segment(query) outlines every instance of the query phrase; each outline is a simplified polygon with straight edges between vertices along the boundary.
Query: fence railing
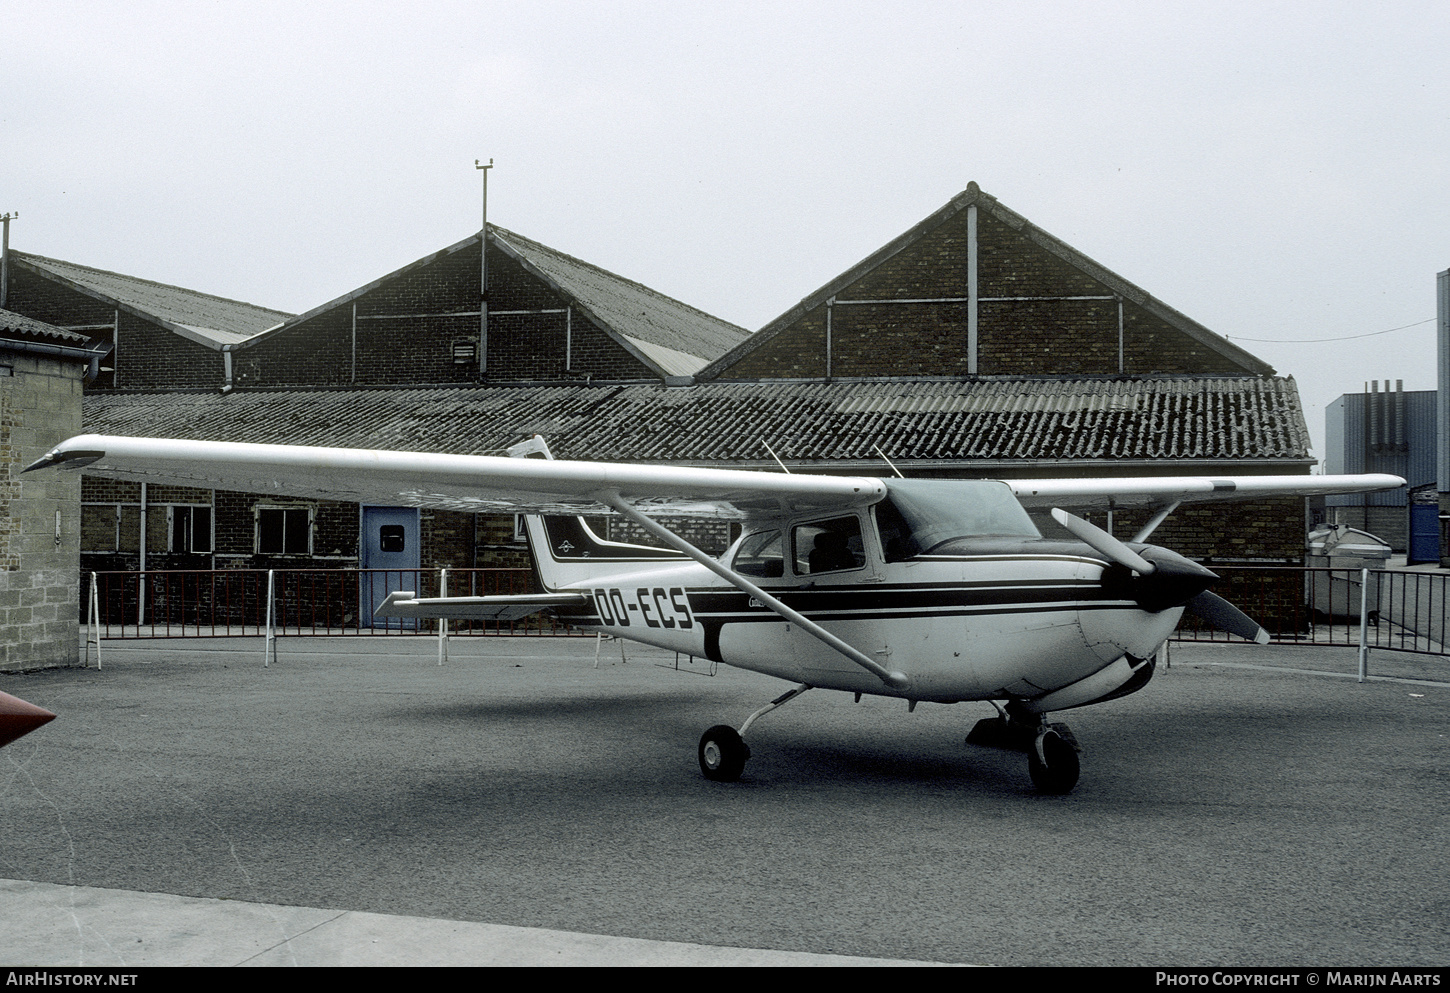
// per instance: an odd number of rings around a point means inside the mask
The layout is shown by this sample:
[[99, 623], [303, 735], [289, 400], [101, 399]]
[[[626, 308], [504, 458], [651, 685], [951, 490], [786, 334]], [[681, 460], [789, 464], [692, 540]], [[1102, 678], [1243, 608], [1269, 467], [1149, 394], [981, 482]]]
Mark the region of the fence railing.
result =
[[[372, 611], [393, 590], [413, 590], [420, 596], [456, 596], [528, 593], [535, 589], [529, 569], [478, 568], [425, 570], [297, 569], [162, 570], [93, 572], [82, 577], [81, 623], [89, 625], [92, 609], [96, 616], [92, 636], [105, 639], [264, 636], [269, 622], [275, 636], [354, 635], [377, 636], [438, 633], [440, 621], [373, 618]], [[537, 615], [517, 621], [448, 621], [450, 635], [506, 635], [561, 636], [580, 634], [546, 615]], [[95, 607], [89, 601], [94, 580]]]
[[[1450, 654], [1450, 631], [1450, 576], [1420, 571], [1259, 566], [1211, 566], [1221, 579], [1212, 589], [1262, 625], [1277, 644], [1357, 647], [1438, 655]], [[1231, 641], [1240, 639], [1209, 627], [1194, 616], [1186, 613], [1173, 639], [1181, 641]]]
[[[1213, 589], [1262, 625], [1277, 644], [1341, 646], [1442, 655], [1450, 653], [1450, 575], [1414, 571], [1306, 568], [1285, 566], [1213, 566], [1221, 581]], [[90, 572], [82, 582], [81, 618], [87, 623], [94, 576], [96, 624], [90, 635], [104, 639], [255, 636], [267, 633], [269, 570], [234, 569], [209, 571]], [[276, 635], [293, 636], [350, 634], [376, 636], [439, 633], [439, 621], [374, 619], [371, 612], [392, 590], [411, 589], [424, 597], [530, 593], [535, 587], [528, 569], [477, 568], [424, 570], [272, 569], [271, 626]], [[449, 621], [449, 634], [555, 636], [580, 634], [545, 614], [513, 622]], [[1237, 641], [1187, 613], [1173, 637], [1179, 641]]]

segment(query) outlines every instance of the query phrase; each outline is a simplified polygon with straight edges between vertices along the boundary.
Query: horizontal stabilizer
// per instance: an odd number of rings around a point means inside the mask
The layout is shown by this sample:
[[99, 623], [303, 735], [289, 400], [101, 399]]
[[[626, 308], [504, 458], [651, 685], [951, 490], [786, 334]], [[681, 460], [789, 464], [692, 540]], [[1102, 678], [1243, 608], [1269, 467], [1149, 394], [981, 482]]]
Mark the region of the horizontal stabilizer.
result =
[[518, 620], [551, 607], [584, 606], [590, 602], [586, 595], [574, 593], [508, 595], [427, 598], [416, 598], [414, 591], [398, 591], [390, 594], [374, 612], [377, 617], [510, 621]]

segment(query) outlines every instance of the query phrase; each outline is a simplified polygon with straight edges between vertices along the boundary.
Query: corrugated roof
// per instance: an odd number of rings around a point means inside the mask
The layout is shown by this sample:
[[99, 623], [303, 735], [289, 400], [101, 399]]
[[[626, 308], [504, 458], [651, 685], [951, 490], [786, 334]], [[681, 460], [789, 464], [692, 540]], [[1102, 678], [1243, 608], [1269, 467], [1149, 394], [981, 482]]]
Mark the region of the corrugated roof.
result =
[[48, 342], [59, 345], [82, 347], [91, 340], [87, 335], [53, 326], [7, 310], [0, 309], [0, 337], [19, 340]]
[[1308, 460], [1309, 437], [1293, 379], [1270, 377], [1212, 378], [1165, 377], [1103, 380], [1015, 379], [985, 381], [708, 383], [676, 388], [647, 384], [605, 386], [537, 385], [375, 390], [86, 395], [84, 402], [86, 430], [127, 435], [483, 454], [497, 451], [531, 433], [544, 434], [559, 457], [596, 460], [710, 464], [771, 464], [763, 441], [788, 461], [822, 464], [880, 464], [875, 445], [894, 461], [956, 465], [1034, 461], [1091, 462]]
[[18, 264], [50, 278], [56, 279], [82, 292], [157, 322], [190, 339], [214, 348], [243, 341], [290, 318], [288, 313], [148, 280], [25, 253], [11, 253]]
[[505, 229], [490, 225], [494, 243], [510, 251], [587, 310], [601, 323], [619, 333], [669, 375], [690, 375], [750, 336], [748, 331], [644, 286]]

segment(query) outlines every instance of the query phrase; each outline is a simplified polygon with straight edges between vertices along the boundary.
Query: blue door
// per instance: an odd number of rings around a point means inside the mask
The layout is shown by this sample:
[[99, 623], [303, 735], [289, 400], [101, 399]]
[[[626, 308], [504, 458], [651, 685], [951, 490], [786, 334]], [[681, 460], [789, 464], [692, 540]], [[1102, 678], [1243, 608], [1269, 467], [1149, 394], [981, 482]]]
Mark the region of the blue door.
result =
[[1440, 539], [1439, 508], [1437, 504], [1410, 504], [1410, 542], [1408, 559], [1409, 563], [1440, 562]]
[[416, 627], [416, 619], [374, 618], [373, 613], [390, 593], [399, 590], [419, 590], [420, 574], [419, 512], [418, 508], [363, 506], [361, 510], [359, 605], [359, 627]]

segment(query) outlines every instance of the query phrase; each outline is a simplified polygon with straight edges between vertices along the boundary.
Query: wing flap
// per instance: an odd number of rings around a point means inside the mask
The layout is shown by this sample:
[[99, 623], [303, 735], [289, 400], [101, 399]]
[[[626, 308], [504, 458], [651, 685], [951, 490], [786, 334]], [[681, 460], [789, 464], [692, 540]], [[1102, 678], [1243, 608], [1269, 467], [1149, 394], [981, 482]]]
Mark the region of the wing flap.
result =
[[1032, 508], [1069, 507], [1084, 508], [1115, 508], [1157, 506], [1178, 502], [1204, 502], [1290, 496], [1308, 496], [1379, 491], [1407, 485], [1402, 477], [1385, 474], [1356, 475], [1286, 475], [1203, 477], [1170, 476], [1069, 479], [1059, 478], [1005, 480], [1024, 507]]

